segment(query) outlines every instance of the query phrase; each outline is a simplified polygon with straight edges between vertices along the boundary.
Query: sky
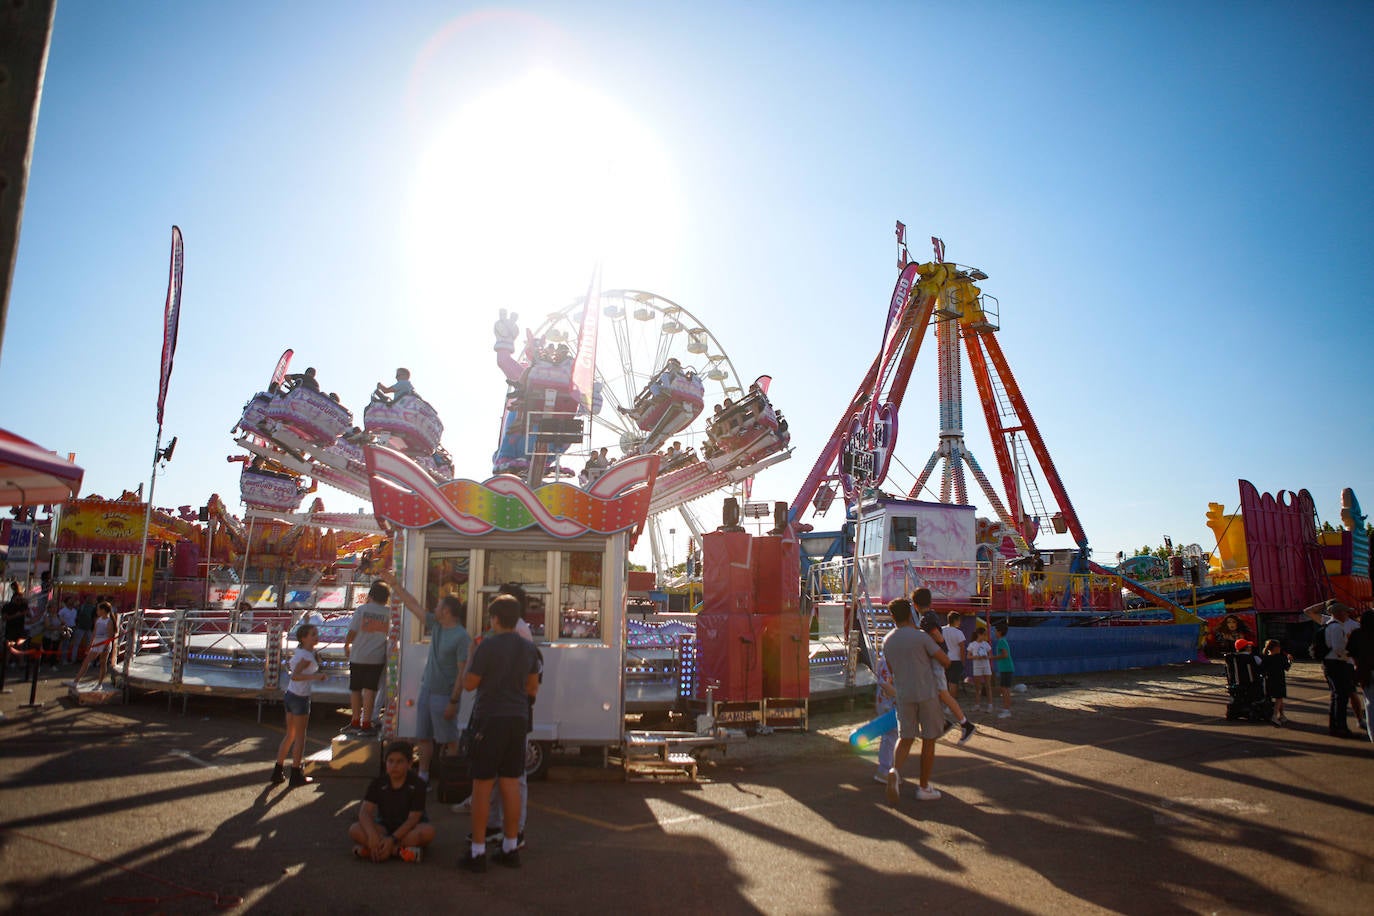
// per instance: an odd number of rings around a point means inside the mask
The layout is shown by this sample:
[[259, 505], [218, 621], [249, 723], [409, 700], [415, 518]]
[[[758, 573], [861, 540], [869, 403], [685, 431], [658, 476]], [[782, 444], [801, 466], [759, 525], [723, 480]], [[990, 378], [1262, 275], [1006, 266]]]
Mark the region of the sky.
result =
[[[322, 2], [208, 4], [59, 0], [49, 53], [0, 368], [4, 426], [84, 466], [87, 493], [115, 496], [150, 479], [171, 225], [185, 233], [183, 313], [163, 432], [179, 446], [155, 484], [157, 505], [203, 504], [213, 491], [237, 503], [232, 426], [287, 346], [358, 414], [374, 384], [404, 364], [441, 416], [460, 477], [488, 477], [505, 386], [490, 347], [499, 309], [519, 311], [524, 326], [579, 297], [599, 256], [606, 287], [648, 290], [687, 306], [723, 344], [741, 376], [772, 375], [771, 398], [790, 420], [794, 457], [758, 476], [753, 498], [791, 502], [876, 352], [896, 271], [893, 222], [904, 221], [914, 256], [929, 259], [928, 236], [943, 238], [949, 259], [987, 272], [982, 290], [1000, 300], [1000, 341], [1097, 557], [1162, 542], [1214, 544], [1204, 522], [1209, 501], [1236, 510], [1240, 477], [1267, 491], [1309, 489], [1322, 519], [1338, 523], [1342, 487], [1374, 504], [1374, 431], [1368, 392], [1374, 279], [1373, 7], [1366, 3], [570, 3]], [[902, 412], [897, 459], [917, 471], [937, 444], [935, 347], [925, 345]], [[987, 470], [996, 465], [967, 376], [966, 442]], [[327, 509], [354, 510], [356, 499], [321, 488]]]

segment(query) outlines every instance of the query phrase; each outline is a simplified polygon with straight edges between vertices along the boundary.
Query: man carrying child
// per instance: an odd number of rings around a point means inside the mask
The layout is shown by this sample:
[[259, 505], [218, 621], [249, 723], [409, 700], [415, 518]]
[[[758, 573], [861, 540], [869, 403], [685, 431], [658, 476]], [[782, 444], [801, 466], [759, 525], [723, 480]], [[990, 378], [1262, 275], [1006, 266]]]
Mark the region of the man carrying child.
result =
[[922, 739], [919, 784], [915, 797], [920, 800], [934, 800], [940, 797], [939, 791], [929, 786], [934, 760], [936, 742], [943, 732], [944, 720], [932, 670], [932, 662], [946, 668], [949, 659], [932, 638], [918, 627], [913, 619], [911, 601], [896, 598], [888, 606], [895, 625], [884, 641], [882, 653], [891, 672], [897, 696], [898, 740], [892, 768], [887, 772], [887, 801], [895, 806], [900, 796], [901, 771], [916, 737]]

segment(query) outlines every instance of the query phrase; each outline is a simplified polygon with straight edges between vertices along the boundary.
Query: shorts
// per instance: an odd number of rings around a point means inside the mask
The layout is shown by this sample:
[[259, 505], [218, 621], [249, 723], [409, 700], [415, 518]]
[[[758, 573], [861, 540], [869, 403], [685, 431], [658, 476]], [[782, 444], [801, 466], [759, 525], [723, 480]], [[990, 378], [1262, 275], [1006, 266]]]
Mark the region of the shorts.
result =
[[350, 691], [370, 690], [375, 691], [379, 690], [385, 668], [385, 663], [367, 664], [353, 662], [350, 666], [350, 674], [349, 687]]
[[997, 673], [998, 685], [1003, 688], [1008, 688], [1012, 687], [1014, 680], [1014, 672], [1008, 671], [1000, 671]]
[[284, 692], [283, 705], [287, 714], [296, 716], [309, 715], [311, 707], [311, 697], [294, 693], [288, 690]]
[[458, 741], [458, 728], [456, 719], [450, 720], [444, 718], [444, 713], [451, 696], [446, 693], [428, 693], [416, 704], [420, 707], [417, 712], [416, 738], [422, 740], [434, 740], [443, 745]]
[[[404, 823], [404, 820], [393, 824], [387, 824], [378, 813], [374, 818], [374, 822], [386, 833], [394, 836]], [[422, 812], [421, 817], [417, 825], [429, 823], [429, 819], [426, 812]]]
[[946, 670], [937, 664], [932, 664], [932, 671], [936, 692], [947, 692], [949, 688], [946, 674]]
[[972, 676], [976, 678], [990, 676], [991, 672], [991, 667], [990, 662], [983, 660], [975, 660], [973, 663]]
[[474, 728], [470, 753], [470, 775], [473, 780], [488, 780], [496, 778], [519, 778], [525, 772], [527, 721], [525, 717], [502, 716], [488, 719]]
[[934, 697], [920, 702], [900, 702], [896, 704], [899, 738], [905, 740], [919, 738], [926, 740], [933, 740], [940, 737], [944, 730], [944, 718], [938, 698]]
[[964, 663], [960, 660], [952, 660], [946, 670], [947, 681], [957, 686], [963, 683], [964, 677]]

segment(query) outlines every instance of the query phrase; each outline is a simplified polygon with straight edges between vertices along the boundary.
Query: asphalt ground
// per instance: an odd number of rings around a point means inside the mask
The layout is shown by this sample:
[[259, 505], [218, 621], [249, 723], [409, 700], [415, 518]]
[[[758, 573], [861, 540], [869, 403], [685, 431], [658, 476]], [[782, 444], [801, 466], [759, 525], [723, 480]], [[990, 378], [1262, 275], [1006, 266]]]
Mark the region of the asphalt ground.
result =
[[[705, 765], [699, 785], [612, 782], [591, 760], [557, 761], [549, 781], [533, 784], [523, 868], [471, 875], [456, 869], [468, 820], [432, 802], [438, 838], [421, 864], [356, 862], [345, 834], [366, 784], [363, 776], [327, 776], [300, 790], [266, 785], [281, 730], [276, 707], [259, 724], [254, 704], [192, 698], [186, 715], [156, 694], [120, 706], [72, 707], [57, 676], [45, 676], [38, 690], [41, 709], [23, 709], [28, 687], [13, 685], [0, 704], [0, 911], [31, 913], [385, 913], [477, 908], [482, 912], [906, 913], [915, 910], [968, 913], [1367, 913], [1374, 894], [1374, 744], [1326, 735], [1326, 692], [1316, 665], [1297, 663], [1290, 674], [1289, 728], [1225, 720], [1222, 666], [1183, 666], [1033, 682], [1008, 721], [975, 714], [981, 730], [966, 746], [941, 741], [933, 783], [945, 793], [939, 801], [886, 803], [871, 755], [857, 754], [844, 737], [872, 714], [868, 700], [818, 709], [809, 732], [758, 736]], [[308, 750], [322, 748], [343, 717], [317, 706]]]

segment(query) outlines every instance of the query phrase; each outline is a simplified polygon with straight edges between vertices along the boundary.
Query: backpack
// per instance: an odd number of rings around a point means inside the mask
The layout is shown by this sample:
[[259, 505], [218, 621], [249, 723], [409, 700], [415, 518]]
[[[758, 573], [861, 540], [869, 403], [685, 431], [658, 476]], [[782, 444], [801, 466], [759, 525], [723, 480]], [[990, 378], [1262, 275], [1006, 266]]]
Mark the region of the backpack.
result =
[[1313, 634], [1309, 647], [1309, 654], [1312, 659], [1320, 661], [1325, 659], [1330, 650], [1326, 634], [1326, 629], [1331, 623], [1318, 624]]

